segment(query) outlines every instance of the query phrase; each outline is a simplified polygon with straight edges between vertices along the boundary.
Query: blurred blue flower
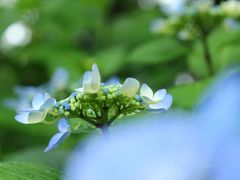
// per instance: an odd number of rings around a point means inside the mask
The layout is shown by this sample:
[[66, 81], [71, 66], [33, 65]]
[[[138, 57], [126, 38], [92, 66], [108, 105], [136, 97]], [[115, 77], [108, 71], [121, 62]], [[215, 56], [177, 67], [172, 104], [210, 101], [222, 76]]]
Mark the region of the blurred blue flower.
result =
[[69, 123], [68, 125], [67, 119], [63, 118], [59, 120], [58, 127], [59, 132], [52, 137], [47, 147], [44, 151], [44, 152], [48, 152], [55, 148], [57, 148], [70, 134], [71, 133]]
[[27, 109], [18, 113], [15, 117], [16, 120], [21, 123], [26, 124], [31, 124], [38, 123], [44, 121], [45, 118], [49, 110], [55, 105], [56, 101], [55, 99], [50, 97], [47, 93], [43, 94], [41, 93], [37, 93], [39, 94], [35, 95], [32, 101], [32, 107], [31, 109]]
[[162, 31], [166, 26], [165, 20], [162, 18], [158, 18], [156, 19], [155, 19], [151, 22], [150, 27], [151, 32], [156, 33], [158, 33]]
[[157, 115], [152, 117], [144, 118], [140, 121], [124, 124], [111, 131], [111, 140], [107, 142], [100, 138], [93, 138], [89, 140], [84, 148], [80, 147], [74, 152], [69, 160], [66, 170], [66, 178], [70, 180], [131, 180], [135, 179], [140, 180], [199, 180], [203, 179], [220, 180], [236, 180], [240, 179], [240, 149], [239, 122], [240, 113], [239, 109], [240, 105], [240, 72], [234, 72], [229, 75], [221, 77], [202, 99], [203, 99], [192, 113], [182, 112], [173, 112], [160, 117]]
[[114, 76], [115, 77], [112, 77], [103, 84], [105, 85], [110, 85], [119, 84], [120, 80], [118, 77]]
[[3, 102], [5, 106], [14, 110], [17, 112], [20, 112], [27, 109], [31, 109], [31, 108], [33, 97], [39, 93], [41, 93], [48, 92], [51, 96], [56, 95], [56, 92], [61, 91], [67, 88], [68, 84], [68, 73], [66, 69], [62, 68], [58, 68], [54, 73], [51, 78], [49, 82], [38, 87], [26, 86], [16, 86], [14, 89], [14, 93], [16, 94], [16, 98], [14, 99], [5, 99]]
[[225, 27], [231, 30], [235, 30], [239, 29], [240, 25], [238, 21], [237, 21], [232, 18], [226, 18], [224, 21], [224, 23]]
[[27, 109], [31, 108], [31, 104], [33, 97], [37, 94], [41, 92], [41, 90], [37, 88], [29, 86], [16, 86], [14, 89], [14, 93], [16, 94], [17, 98], [15, 99], [5, 99], [3, 103], [4, 103], [5, 106], [14, 110], [17, 112], [19, 112], [25, 109]]
[[68, 71], [64, 68], [60, 67], [58, 68], [57, 68], [52, 76], [50, 81], [48, 85], [49, 92], [58, 91], [64, 90], [67, 87], [68, 83], [69, 76]]

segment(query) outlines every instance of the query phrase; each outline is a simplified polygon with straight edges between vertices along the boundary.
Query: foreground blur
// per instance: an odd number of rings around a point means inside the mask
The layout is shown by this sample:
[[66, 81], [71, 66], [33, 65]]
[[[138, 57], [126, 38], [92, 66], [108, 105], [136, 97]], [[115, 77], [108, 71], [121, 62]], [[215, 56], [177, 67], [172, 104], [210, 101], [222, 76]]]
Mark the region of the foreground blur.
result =
[[158, 115], [136, 122], [129, 124], [120, 126], [111, 132], [111, 139], [107, 141], [99, 138], [93, 138], [89, 140], [84, 148], [81, 146], [74, 152], [69, 161], [66, 171], [66, 179], [75, 180], [131, 180], [135, 179], [140, 180], [199, 180], [205, 179], [216, 180], [240, 180], [240, 138], [239, 134], [240, 114], [239, 108], [240, 104], [240, 73], [235, 71], [220, 77], [213, 87], [208, 91], [193, 113], [178, 112], [164, 115]]

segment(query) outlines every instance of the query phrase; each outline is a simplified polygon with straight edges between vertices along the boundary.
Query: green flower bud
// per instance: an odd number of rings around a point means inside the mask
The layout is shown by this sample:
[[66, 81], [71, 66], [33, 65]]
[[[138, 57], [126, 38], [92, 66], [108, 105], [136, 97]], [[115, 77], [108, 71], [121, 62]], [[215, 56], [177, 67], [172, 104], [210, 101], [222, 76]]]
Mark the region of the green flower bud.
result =
[[132, 100], [131, 104], [135, 105], [137, 102], [134, 100]]
[[108, 99], [112, 99], [113, 96], [110, 94], [108, 94], [107, 97]]
[[70, 101], [70, 103], [75, 103], [76, 102], [75, 98], [71, 98]]
[[59, 108], [59, 113], [62, 114], [64, 113], [63, 107], [61, 105]]
[[77, 101], [78, 100], [82, 99], [83, 96], [82, 93], [78, 93], [76, 97]]
[[73, 104], [75, 105], [74, 106], [77, 108], [81, 105], [79, 104], [81, 103], [77, 102]]
[[71, 113], [67, 111], [65, 112], [64, 113], [65, 116], [69, 116], [70, 114]]
[[106, 96], [102, 96], [99, 98], [103, 101], [107, 100], [106, 99]]
[[71, 111], [75, 111], [76, 109], [77, 108], [73, 105], [69, 105], [71, 106]]

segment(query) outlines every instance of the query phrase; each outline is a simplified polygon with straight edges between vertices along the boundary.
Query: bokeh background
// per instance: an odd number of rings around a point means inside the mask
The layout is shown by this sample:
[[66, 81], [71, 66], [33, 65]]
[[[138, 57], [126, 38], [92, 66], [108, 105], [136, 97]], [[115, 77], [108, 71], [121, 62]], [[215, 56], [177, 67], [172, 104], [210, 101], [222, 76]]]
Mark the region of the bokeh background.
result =
[[[48, 154], [44, 154], [43, 150], [46, 146], [50, 138], [57, 130], [55, 126], [48, 126], [44, 124], [30, 125], [22, 125], [14, 120], [15, 111], [6, 107], [4, 103], [5, 99], [17, 97], [13, 90], [17, 86], [39, 86], [49, 81], [55, 70], [61, 66], [69, 72], [69, 81], [78, 82], [85, 71], [92, 67], [92, 63], [97, 63], [100, 69], [103, 81], [106, 81], [112, 77], [117, 77], [122, 81], [127, 77], [133, 77], [142, 82], [147, 82], [155, 90], [159, 88], [167, 88], [174, 98], [173, 108], [182, 108], [189, 111], [193, 107], [205, 88], [211, 83], [213, 76], [209, 76], [203, 59], [202, 48], [198, 40], [192, 41], [182, 41], [175, 36], [169, 36], [152, 33], [150, 27], [153, 20], [157, 18], [166, 16], [161, 3], [154, 3], [150, 0], [59, 0], [0, 0], [0, 124], [0, 161], [16, 160], [41, 163], [56, 168], [61, 167], [67, 154], [73, 149], [77, 141], [86, 135], [72, 135], [59, 149]], [[209, 46], [213, 59], [213, 63], [216, 75], [226, 68], [234, 65], [240, 61], [240, 28], [230, 30], [220, 24], [209, 36]], [[216, 5], [222, 1], [213, 1]]]

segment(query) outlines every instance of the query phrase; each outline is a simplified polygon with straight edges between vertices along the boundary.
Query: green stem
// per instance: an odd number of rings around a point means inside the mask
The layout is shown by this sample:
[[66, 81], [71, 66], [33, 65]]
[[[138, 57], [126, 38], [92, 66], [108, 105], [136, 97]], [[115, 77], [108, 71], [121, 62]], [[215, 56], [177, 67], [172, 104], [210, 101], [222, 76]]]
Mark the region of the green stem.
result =
[[201, 24], [203, 23], [196, 23], [199, 29], [201, 43], [202, 43], [203, 50], [204, 54], [204, 58], [207, 66], [209, 75], [214, 75], [214, 70], [213, 63], [210, 51], [209, 48], [210, 50], [208, 43], [209, 30], [206, 29], [204, 25]]
[[205, 61], [207, 65], [209, 74], [210, 76], [213, 75], [214, 75], [214, 71], [212, 59], [209, 49], [208, 43], [207, 41], [207, 37], [203, 36], [202, 39], [201, 43], [202, 41], [202, 43], [204, 54]]

